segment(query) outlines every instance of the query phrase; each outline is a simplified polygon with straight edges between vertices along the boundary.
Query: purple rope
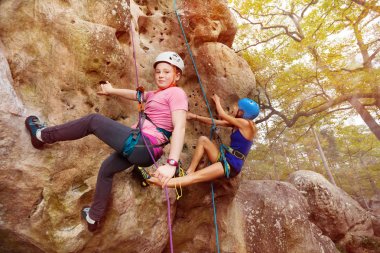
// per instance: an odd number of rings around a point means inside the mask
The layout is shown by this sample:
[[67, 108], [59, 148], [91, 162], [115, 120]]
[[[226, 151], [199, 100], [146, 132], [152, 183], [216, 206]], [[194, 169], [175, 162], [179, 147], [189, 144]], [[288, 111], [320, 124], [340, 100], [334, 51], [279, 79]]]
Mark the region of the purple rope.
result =
[[135, 68], [136, 85], [136, 89], [137, 88], [139, 87], [138, 70], [136, 58], [135, 48], [134, 41], [134, 32], [132, 22], [130, 19], [130, 26], [131, 40], [133, 51], [133, 56]]
[[[174, 253], [173, 241], [172, 237], [171, 216], [170, 217], [171, 211], [170, 204], [170, 200], [167, 187], [165, 186], [164, 191], [165, 189], [165, 195], [167, 203], [167, 207], [168, 213], [167, 211], [168, 220], [167, 218], [169, 231], [170, 247], [171, 253]], [[140, 85], [139, 86], [138, 74], [137, 63], [135, 50], [134, 41], [132, 21], [130, 19], [130, 27], [131, 39], [133, 51], [133, 56], [135, 68], [136, 82], [136, 90]], [[141, 132], [141, 135], [146, 146], [148, 150], [149, 154], [151, 158], [154, 162], [155, 168], [158, 169], [158, 166], [151, 151], [149, 147], [142, 131], [141, 122], [142, 114], [143, 113], [139, 112], [139, 116], [138, 125]]]

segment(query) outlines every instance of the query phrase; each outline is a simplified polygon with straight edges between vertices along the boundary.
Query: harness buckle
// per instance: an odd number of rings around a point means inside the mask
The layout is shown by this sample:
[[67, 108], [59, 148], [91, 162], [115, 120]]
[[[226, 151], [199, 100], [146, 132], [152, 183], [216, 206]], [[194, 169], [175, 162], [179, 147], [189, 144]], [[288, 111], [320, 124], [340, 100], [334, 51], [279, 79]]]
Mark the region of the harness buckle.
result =
[[234, 156], [238, 158], [238, 159], [245, 160], [245, 158], [244, 154], [243, 154], [240, 152], [236, 150], [232, 150], [232, 152], [231, 152]]

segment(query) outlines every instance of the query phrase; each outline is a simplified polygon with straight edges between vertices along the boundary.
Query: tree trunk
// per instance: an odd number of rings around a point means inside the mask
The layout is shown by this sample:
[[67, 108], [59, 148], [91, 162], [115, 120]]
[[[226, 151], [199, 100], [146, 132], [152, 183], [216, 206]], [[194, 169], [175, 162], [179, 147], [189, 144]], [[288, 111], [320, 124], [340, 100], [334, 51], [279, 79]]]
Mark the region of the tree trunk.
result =
[[273, 171], [275, 179], [275, 180], [280, 181], [280, 177], [278, 172], [277, 169], [277, 165], [276, 161], [273, 154], [272, 156], [271, 154], [271, 158], [273, 163]]
[[293, 149], [295, 153], [295, 157], [296, 161], [297, 170], [300, 170], [300, 167], [298, 157], [298, 152], [295, 146], [295, 144], [292, 144]]
[[283, 151], [287, 166], [293, 170], [296, 171], [296, 169], [294, 169], [294, 168], [289, 157], [288, 157], [287, 153], [285, 149], [283, 140], [281, 140], [281, 146]]
[[317, 144], [317, 147], [318, 149], [323, 162], [324, 166], [329, 177], [329, 181], [336, 186], [336, 184], [332, 174], [327, 163], [327, 161], [322, 148], [317, 134], [313, 127], [311, 127], [313, 133]]
[[[374, 194], [380, 194], [380, 190], [377, 187], [375, 182], [371, 176], [366, 169], [366, 177], [370, 184], [372, 190]], [[360, 157], [360, 160], [359, 158], [361, 164], [364, 169], [366, 168], [366, 163], [364, 162], [362, 157]]]
[[376, 87], [378, 88], [375, 88], [375, 92], [379, 95], [376, 99], [375, 104], [379, 110], [380, 108], [380, 87]]
[[370, 176], [368, 172], [367, 172], [366, 176], [371, 186], [371, 188], [374, 194], [380, 194], [380, 190], [377, 187], [375, 182], [371, 176]]
[[351, 104], [359, 114], [363, 120], [377, 138], [379, 141], [380, 139], [380, 126], [374, 119], [370, 114], [360, 102], [357, 98], [353, 98], [348, 101], [351, 103]]

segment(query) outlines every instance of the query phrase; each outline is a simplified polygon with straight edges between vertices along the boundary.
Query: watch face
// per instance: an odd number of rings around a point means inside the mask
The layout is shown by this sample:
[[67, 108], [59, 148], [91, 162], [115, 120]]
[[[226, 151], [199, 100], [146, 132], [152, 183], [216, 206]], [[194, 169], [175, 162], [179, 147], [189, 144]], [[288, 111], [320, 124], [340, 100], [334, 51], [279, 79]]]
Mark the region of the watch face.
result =
[[169, 165], [174, 166], [178, 165], [177, 164], [177, 162], [173, 159], [168, 159], [167, 161]]

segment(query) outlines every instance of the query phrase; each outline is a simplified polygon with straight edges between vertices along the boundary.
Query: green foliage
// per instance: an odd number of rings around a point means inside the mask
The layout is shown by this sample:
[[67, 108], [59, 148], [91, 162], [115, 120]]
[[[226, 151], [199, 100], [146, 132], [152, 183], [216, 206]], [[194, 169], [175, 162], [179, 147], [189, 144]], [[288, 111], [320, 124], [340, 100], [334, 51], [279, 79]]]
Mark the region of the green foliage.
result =
[[[270, 113], [269, 105], [290, 120], [298, 113], [311, 111], [327, 102], [346, 94], [359, 93], [372, 93], [380, 84], [380, 58], [378, 54], [364, 67], [363, 60], [380, 48], [380, 18], [378, 14], [348, 0], [322, 0], [318, 1], [304, 0], [289, 0], [235, 1], [229, 3], [238, 20], [239, 28], [235, 41], [234, 48], [249, 64], [256, 77], [258, 86], [260, 103], [267, 106], [268, 110], [263, 110], [263, 117]], [[357, 196], [372, 196], [376, 190], [380, 190], [380, 143], [366, 125], [351, 124], [357, 121], [358, 115], [354, 109], [347, 110], [351, 105], [347, 102], [331, 106], [321, 112], [305, 117], [300, 117], [289, 129], [282, 118], [275, 116], [259, 125], [259, 136], [252, 151], [248, 157], [244, 177], [252, 179], [275, 179], [286, 180], [290, 173], [297, 170], [313, 170], [328, 177], [310, 127], [314, 126], [317, 132], [330, 169], [338, 185], [350, 194]], [[379, 108], [375, 106], [365, 107], [374, 115], [379, 118]], [[360, 99], [363, 104], [373, 103], [374, 99]]]

